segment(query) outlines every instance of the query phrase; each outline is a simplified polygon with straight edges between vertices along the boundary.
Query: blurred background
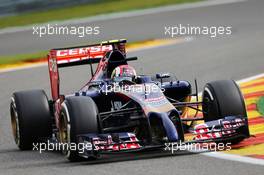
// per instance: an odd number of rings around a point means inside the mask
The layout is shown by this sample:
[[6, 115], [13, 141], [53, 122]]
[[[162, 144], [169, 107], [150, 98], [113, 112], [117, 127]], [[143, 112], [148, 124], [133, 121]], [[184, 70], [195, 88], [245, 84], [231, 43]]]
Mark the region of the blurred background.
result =
[[[263, 175], [264, 169], [264, 96], [264, 63], [263, 53], [264, 39], [264, 0], [0, 0], [0, 140], [0, 174], [82, 174], [105, 174], [109, 175], [138, 174], [161, 174], [165, 175], [180, 174], [210, 174], [229, 175], [238, 174], [242, 175], [257, 174]], [[218, 154], [192, 154], [184, 152], [177, 153], [173, 156], [166, 157], [160, 153], [117, 155], [110, 156], [105, 160], [93, 163], [87, 162], [69, 164], [62, 155], [52, 152], [46, 152], [42, 154], [32, 151], [18, 151], [13, 139], [10, 122], [9, 108], [10, 98], [13, 92], [32, 89], [44, 89], [50, 97], [50, 83], [46, 59], [47, 52], [53, 48], [92, 44], [106, 40], [126, 38], [128, 42], [128, 56], [138, 56], [139, 60], [131, 63], [139, 74], [155, 75], [156, 73], [169, 72], [176, 75], [178, 79], [190, 81], [193, 85], [196, 77], [198, 81], [199, 91], [201, 91], [207, 82], [223, 79], [244, 80], [240, 87], [246, 99], [250, 130], [253, 137], [234, 148], [231, 152], [226, 152]], [[170, 36], [165, 34], [165, 27], [176, 26], [180, 24], [193, 26], [208, 27], [228, 26], [232, 27], [232, 35], [220, 35], [213, 38], [207, 35]], [[100, 27], [100, 34], [81, 37], [74, 35], [46, 35], [42, 37], [33, 34], [33, 27], [45, 26], [48, 24], [71, 27], [79, 27], [83, 26]], [[89, 65], [69, 68], [60, 70], [62, 92], [71, 93], [79, 89], [90, 77]], [[223, 160], [214, 157], [227, 158], [237, 161]], [[245, 162], [241, 160], [250, 160]]]
[[25, 12], [33, 12], [39, 10], [49, 10], [49, 9], [65, 7], [73, 5], [82, 4], [92, 3], [102, 1], [102, 0], [56, 0], [10, 0], [0, 0], [0, 15], [2, 16], [13, 15]]
[[[151, 14], [159, 13], [158, 9], [164, 7], [169, 8], [179, 4], [195, 2], [200, 0], [111, 0], [38, 0], [0, 0], [0, 67], [7, 66], [11, 64], [27, 61], [37, 60], [45, 58], [48, 50], [52, 48], [65, 47], [80, 45], [84, 45], [101, 42], [103, 40], [108, 40], [118, 38], [126, 38], [131, 42], [138, 42], [151, 40], [163, 37], [164, 26], [153, 26], [153, 22], [142, 24], [141, 18], [134, 19], [126, 18], [130, 16], [136, 16], [149, 13], [146, 9], [150, 9]], [[97, 35], [87, 35], [84, 37], [78, 37], [78, 35], [46, 35], [42, 38], [38, 35], [34, 35], [33, 27], [47, 26], [47, 24], [59, 26], [76, 27], [89, 27], [93, 28], [98, 27], [101, 33]], [[152, 32], [146, 33], [138, 27], [145, 27], [141, 25], [150, 25], [146, 28], [153, 28]]]

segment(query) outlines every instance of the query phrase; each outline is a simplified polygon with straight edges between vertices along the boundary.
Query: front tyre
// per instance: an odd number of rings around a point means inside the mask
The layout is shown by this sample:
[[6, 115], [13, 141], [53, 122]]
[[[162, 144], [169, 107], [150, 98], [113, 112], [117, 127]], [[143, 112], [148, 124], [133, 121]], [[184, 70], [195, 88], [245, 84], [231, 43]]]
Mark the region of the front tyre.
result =
[[250, 136], [249, 132], [248, 123], [248, 119], [244, 100], [243, 96], [237, 84], [232, 80], [221, 80], [219, 81], [214, 81], [206, 84], [206, 85], [203, 92], [203, 113], [205, 122], [215, 120], [221, 119], [227, 116], [239, 116], [243, 117], [246, 121], [246, 124], [237, 132], [241, 136], [230, 141], [233, 143], [237, 143]]
[[[96, 133], [94, 134], [99, 133], [98, 116], [98, 111], [97, 107], [95, 103], [90, 97], [74, 96], [66, 99], [62, 106], [60, 121], [59, 131], [60, 135], [60, 142], [65, 143], [69, 145], [73, 144], [78, 145], [77, 136], [81, 134]], [[67, 149], [69, 150], [64, 150], [64, 152], [69, 160], [72, 161], [78, 161], [82, 160], [78, 153], [79, 150], [75, 150]]]

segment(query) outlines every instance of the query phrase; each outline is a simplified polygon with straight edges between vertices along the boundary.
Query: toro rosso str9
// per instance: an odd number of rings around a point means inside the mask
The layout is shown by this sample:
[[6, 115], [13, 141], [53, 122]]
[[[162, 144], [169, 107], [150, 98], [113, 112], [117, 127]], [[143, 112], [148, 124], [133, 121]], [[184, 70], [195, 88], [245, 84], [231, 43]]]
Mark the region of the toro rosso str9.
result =
[[[51, 49], [48, 58], [48, 64], [50, 79], [52, 99], [49, 99], [43, 90], [36, 90], [15, 92], [11, 99], [10, 111], [13, 133], [16, 144], [22, 150], [32, 149], [33, 144], [52, 141], [63, 145], [62, 151], [71, 162], [85, 158], [95, 158], [105, 153], [134, 151], [164, 147], [166, 143], [185, 142], [186, 132], [194, 135], [192, 140], [187, 142], [197, 143], [218, 142], [235, 144], [250, 136], [249, 132], [247, 115], [243, 97], [237, 84], [231, 80], [212, 81], [206, 84], [202, 94], [202, 99], [198, 101], [197, 84], [196, 82], [193, 94], [191, 84], [187, 81], [172, 79], [168, 73], [156, 74], [156, 76], [138, 75], [133, 67], [128, 65], [129, 61], [137, 60], [137, 57], [127, 58], [125, 49], [126, 39], [103, 42], [99, 44], [69, 48]], [[86, 65], [90, 66], [92, 77], [79, 91], [66, 95], [60, 93], [60, 84], [59, 69], [71, 66]], [[84, 144], [88, 145], [84, 151], [67, 148], [63, 144]], [[192, 109], [198, 112], [192, 117], [188, 117], [188, 109]], [[93, 64], [97, 64], [97, 70], [93, 70]], [[192, 97], [196, 97], [196, 101], [191, 101]], [[199, 111], [202, 115], [197, 115]], [[195, 124], [200, 120], [200, 124]]]

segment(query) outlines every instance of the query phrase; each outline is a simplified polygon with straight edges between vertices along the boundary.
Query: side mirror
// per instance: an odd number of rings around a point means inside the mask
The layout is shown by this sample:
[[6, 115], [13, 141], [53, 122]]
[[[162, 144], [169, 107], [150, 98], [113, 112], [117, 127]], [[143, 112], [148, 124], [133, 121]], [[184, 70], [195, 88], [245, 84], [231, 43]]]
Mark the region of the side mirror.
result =
[[155, 75], [157, 76], [156, 77], [157, 79], [170, 78], [170, 74], [168, 73], [159, 73]]

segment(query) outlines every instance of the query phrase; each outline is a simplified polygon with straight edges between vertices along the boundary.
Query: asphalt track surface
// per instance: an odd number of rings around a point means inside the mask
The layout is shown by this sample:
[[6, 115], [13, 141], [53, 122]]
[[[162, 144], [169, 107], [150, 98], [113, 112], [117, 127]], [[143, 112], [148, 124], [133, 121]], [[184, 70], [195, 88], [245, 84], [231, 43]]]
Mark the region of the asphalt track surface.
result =
[[[136, 67], [138, 72], [146, 74], [152, 74], [163, 71], [174, 72], [179, 79], [193, 80], [196, 76], [201, 90], [206, 82], [218, 79], [233, 79], [237, 80], [257, 74], [263, 73], [264, 67], [263, 49], [264, 41], [264, 10], [264, 0], [253, 0], [243, 2], [181, 10], [156, 14], [100, 22], [101, 25], [107, 27], [108, 34], [105, 38], [115, 38], [126, 37], [133, 40], [164, 37], [164, 25], [175, 25], [180, 23], [185, 24], [210, 26], [215, 25], [231, 25], [233, 29], [233, 35], [212, 39], [207, 36], [194, 36], [192, 41], [161, 47], [136, 51], [129, 54], [139, 56], [139, 61], [130, 63]], [[48, 152], [42, 153], [27, 151], [22, 152], [18, 150], [14, 143], [11, 133], [9, 110], [9, 100], [12, 92], [27, 89], [45, 89], [49, 94], [49, 82], [47, 66], [9, 72], [0, 74], [0, 146], [0, 174], [90, 174], [162, 174], [166, 175], [181, 174], [263, 174], [264, 170], [263, 166], [256, 165], [208, 157], [203, 155], [180, 152], [173, 156], [169, 153], [162, 153], [158, 151], [133, 154], [126, 154], [107, 156], [101, 160], [93, 162], [69, 163], [60, 153]], [[5, 50], [19, 52], [32, 42], [39, 43], [32, 49], [48, 48], [50, 41], [42, 40], [34, 41], [29, 34], [26, 43], [24, 39], [24, 33], [19, 32], [0, 36], [1, 44], [1, 53]], [[62, 91], [66, 93], [76, 90], [89, 78], [89, 66], [64, 69], [61, 71]], [[12, 39], [16, 38], [17, 44], [11, 46]], [[55, 41], [54, 45], [59, 45], [61, 41]]]

